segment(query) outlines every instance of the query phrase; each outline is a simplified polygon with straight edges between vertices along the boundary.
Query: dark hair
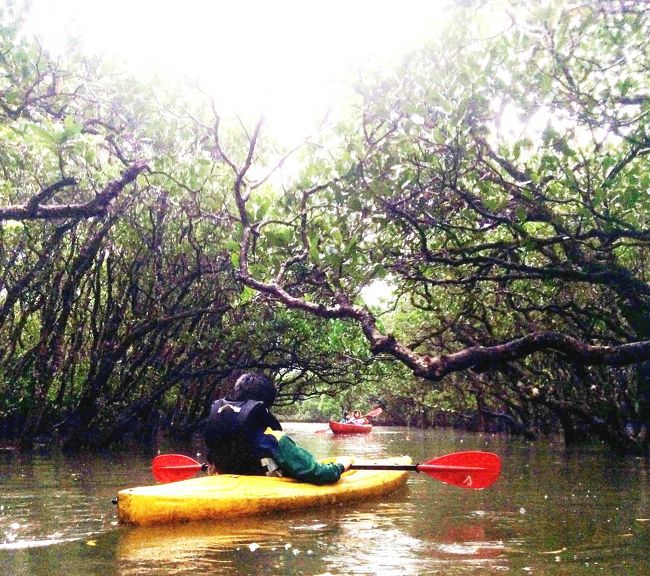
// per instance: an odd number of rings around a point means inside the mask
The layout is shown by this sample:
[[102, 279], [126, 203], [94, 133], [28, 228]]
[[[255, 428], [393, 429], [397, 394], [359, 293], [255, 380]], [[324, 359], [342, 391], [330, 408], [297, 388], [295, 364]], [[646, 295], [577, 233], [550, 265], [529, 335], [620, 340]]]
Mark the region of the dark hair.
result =
[[244, 402], [242, 401], [253, 400], [262, 401], [268, 409], [272, 406], [277, 396], [277, 389], [272, 381], [266, 375], [255, 373], [246, 373], [239, 377], [235, 384], [234, 390], [230, 395], [230, 400]]

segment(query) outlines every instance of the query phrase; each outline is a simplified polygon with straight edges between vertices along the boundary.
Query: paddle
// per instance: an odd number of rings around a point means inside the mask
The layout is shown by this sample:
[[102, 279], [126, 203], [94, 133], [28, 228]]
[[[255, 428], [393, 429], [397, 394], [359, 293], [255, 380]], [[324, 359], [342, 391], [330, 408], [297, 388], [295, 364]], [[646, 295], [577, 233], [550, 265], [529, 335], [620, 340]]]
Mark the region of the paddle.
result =
[[[368, 412], [368, 413], [360, 417], [363, 418], [371, 418], [379, 416], [383, 411], [384, 410], [380, 407], [376, 407]], [[329, 427], [325, 429], [320, 429], [315, 431], [315, 433], [325, 433], [329, 431]]]
[[368, 412], [368, 413], [360, 417], [363, 418], [371, 418], [379, 416], [383, 411], [384, 410], [380, 407], [376, 407]]
[[[477, 489], [487, 488], [495, 482], [499, 476], [501, 468], [501, 461], [498, 455], [493, 453], [476, 451], [468, 451], [449, 454], [435, 458], [423, 464], [401, 465], [373, 464], [353, 464], [350, 469], [361, 470], [400, 470], [422, 472], [442, 482], [464, 488]], [[177, 454], [157, 455], [152, 462], [152, 471], [156, 481], [165, 483], [187, 479], [193, 477], [197, 472], [207, 470], [207, 464], [202, 464], [187, 456]]]
[[202, 464], [187, 456], [179, 454], [163, 454], [155, 457], [152, 462], [152, 471], [154, 478], [157, 482], [165, 483], [178, 481], [188, 479], [196, 475], [199, 471], [206, 472], [208, 467], [207, 463]]

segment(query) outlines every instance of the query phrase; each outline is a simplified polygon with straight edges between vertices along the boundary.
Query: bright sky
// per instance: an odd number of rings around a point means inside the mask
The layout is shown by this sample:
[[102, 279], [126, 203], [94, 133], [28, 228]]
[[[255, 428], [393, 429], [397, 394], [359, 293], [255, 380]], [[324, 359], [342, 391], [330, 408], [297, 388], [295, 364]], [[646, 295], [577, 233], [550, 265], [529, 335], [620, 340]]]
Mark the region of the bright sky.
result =
[[48, 49], [55, 54], [64, 50], [68, 34], [79, 38], [86, 52], [111, 54], [124, 61], [130, 70], [149, 72], [158, 69], [183, 73], [216, 96], [220, 113], [264, 114], [272, 125], [282, 126], [283, 136], [293, 139], [311, 131], [327, 109], [343, 96], [340, 80], [348, 69], [360, 66], [370, 59], [393, 58], [433, 36], [443, 23], [447, 0], [265, 0], [33, 0], [34, 9], [28, 22], [29, 30], [40, 37]]

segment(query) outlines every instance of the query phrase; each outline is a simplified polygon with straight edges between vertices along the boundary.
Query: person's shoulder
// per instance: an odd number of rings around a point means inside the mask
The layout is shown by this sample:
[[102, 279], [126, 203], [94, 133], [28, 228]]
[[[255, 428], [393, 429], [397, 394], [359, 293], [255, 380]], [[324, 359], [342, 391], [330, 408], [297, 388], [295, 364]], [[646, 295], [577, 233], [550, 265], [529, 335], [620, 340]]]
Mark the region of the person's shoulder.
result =
[[254, 422], [265, 430], [268, 426], [274, 430], [282, 430], [282, 426], [275, 416], [271, 413], [264, 403], [260, 401], [255, 401], [251, 400], [244, 403], [242, 409], [250, 420]]
[[241, 403], [241, 411], [247, 416], [258, 418], [263, 418], [267, 413], [268, 415], [268, 410], [262, 401], [254, 400], [247, 400]]

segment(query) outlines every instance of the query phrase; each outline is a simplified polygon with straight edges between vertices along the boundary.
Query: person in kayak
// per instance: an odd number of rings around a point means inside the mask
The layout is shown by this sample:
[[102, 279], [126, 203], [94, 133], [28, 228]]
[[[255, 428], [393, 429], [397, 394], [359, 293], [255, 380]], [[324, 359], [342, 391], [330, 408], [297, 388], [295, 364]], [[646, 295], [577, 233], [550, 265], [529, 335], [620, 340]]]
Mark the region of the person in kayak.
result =
[[353, 412], [353, 417], [351, 421], [350, 422], [355, 424], [358, 425], [366, 425], [370, 423], [366, 417], [362, 417], [361, 413], [358, 409]]
[[279, 422], [270, 412], [277, 395], [277, 389], [271, 380], [263, 374], [247, 373], [239, 377], [230, 396], [214, 401], [204, 431], [204, 436], [208, 450], [207, 458], [210, 472], [249, 475], [279, 475], [314, 484], [330, 484], [338, 481], [342, 473], [348, 469], [352, 463], [351, 458], [339, 458], [336, 462], [320, 463], [306, 450], [295, 443], [289, 436], [285, 435]]

